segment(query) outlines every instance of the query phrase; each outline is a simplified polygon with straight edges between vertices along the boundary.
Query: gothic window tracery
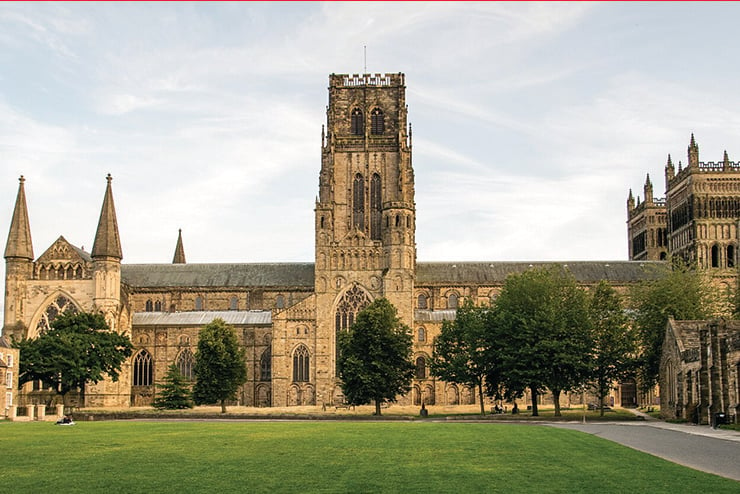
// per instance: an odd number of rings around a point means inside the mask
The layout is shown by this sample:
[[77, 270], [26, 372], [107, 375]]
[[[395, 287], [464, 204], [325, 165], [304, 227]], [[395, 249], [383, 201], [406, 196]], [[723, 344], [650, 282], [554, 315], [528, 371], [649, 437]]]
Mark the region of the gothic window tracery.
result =
[[189, 348], [185, 348], [179, 355], [176, 363], [180, 373], [185, 379], [189, 380], [193, 380], [194, 376], [193, 370], [194, 364], [194, 356], [192, 352]]
[[152, 378], [153, 374], [152, 370], [152, 358], [150, 353], [144, 349], [137, 353], [134, 358], [133, 367], [133, 386], [150, 386], [152, 383]]
[[47, 306], [45, 311], [41, 314], [41, 318], [37, 324], [37, 331], [40, 333], [44, 333], [50, 329], [54, 319], [64, 313], [74, 313], [78, 312], [76, 307], [67, 297], [60, 295]]
[[364, 177], [358, 173], [353, 180], [353, 191], [352, 195], [353, 201], [353, 226], [360, 230], [364, 230], [365, 208], [365, 188]]
[[371, 134], [376, 135], [382, 135], [385, 129], [384, 124], [384, 115], [382, 110], [378, 108], [374, 108], [371, 113]]
[[349, 329], [354, 323], [357, 313], [371, 303], [369, 297], [359, 286], [355, 285], [344, 294], [337, 307], [335, 318], [335, 328], [337, 332]]
[[305, 345], [301, 345], [294, 351], [293, 358], [293, 382], [309, 382], [309, 369], [310, 359], [308, 350]]
[[351, 123], [350, 128], [351, 134], [360, 136], [364, 134], [364, 129], [363, 112], [358, 108], [354, 108], [351, 113]]

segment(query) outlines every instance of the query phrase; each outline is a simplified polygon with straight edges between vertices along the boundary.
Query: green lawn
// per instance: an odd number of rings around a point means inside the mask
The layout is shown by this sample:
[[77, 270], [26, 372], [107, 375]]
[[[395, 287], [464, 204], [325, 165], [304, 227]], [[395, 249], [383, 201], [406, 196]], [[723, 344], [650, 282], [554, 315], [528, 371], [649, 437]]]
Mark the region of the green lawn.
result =
[[0, 442], [3, 460], [0, 492], [114, 493], [265, 492], [519, 492], [615, 493], [738, 492], [737, 482], [682, 467], [587, 434], [543, 426], [487, 423], [375, 422], [139, 422], [81, 422], [71, 428], [44, 423], [0, 423]]

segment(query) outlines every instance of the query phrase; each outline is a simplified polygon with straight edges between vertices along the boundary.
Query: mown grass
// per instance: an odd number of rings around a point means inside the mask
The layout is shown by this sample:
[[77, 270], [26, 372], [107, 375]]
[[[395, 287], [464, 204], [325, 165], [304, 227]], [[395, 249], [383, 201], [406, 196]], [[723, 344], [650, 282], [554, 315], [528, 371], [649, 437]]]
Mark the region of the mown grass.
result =
[[596, 491], [602, 493], [737, 492], [739, 483], [679, 466], [584, 433], [542, 426], [486, 423], [380, 422], [132, 422], [82, 422], [70, 428], [43, 423], [0, 423], [0, 442], [4, 454], [0, 492], [60, 492], [69, 493], [122, 492], [192, 493], [201, 492], [540, 492], [567, 493]]

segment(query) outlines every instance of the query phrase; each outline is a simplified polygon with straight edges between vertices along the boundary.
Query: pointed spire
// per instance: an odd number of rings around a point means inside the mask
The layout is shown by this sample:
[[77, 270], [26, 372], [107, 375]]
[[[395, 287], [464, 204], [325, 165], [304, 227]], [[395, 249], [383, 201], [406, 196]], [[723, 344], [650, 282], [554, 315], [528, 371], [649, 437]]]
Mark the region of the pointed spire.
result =
[[635, 207], [635, 201], [632, 190], [630, 187], [627, 202], [627, 208], [628, 212], [632, 211]]
[[182, 239], [182, 231], [180, 228], [178, 231], [178, 237], [175, 251], [172, 263], [175, 264], [185, 264], [186, 262], [183, 244]]
[[31, 237], [30, 226], [24, 187], [25, 178], [20, 175], [19, 182], [19, 187], [10, 227], [4, 256], [6, 259], [13, 258], [17, 258], [26, 259], [32, 261], [34, 257]]
[[91, 254], [93, 258], [106, 257], [116, 258], [120, 260], [122, 256], [119, 234], [115, 209], [111, 185], [112, 178], [109, 173], [106, 178], [107, 185], [96, 234]]
[[723, 170], [725, 171], [729, 170], [730, 166], [730, 163], [727, 151], [725, 149], [723, 159]]
[[695, 167], [699, 167], [699, 150], [694, 137], [693, 132], [691, 135], [690, 144], [688, 148], [688, 161], [689, 159], [688, 168]]
[[682, 163], [683, 162], [679, 161], [678, 168], [678, 173], [681, 173], [682, 169]]
[[644, 191], [645, 203], [652, 203], [653, 201], [653, 186], [650, 179], [649, 172], [646, 177], [646, 181], [644, 187]]
[[675, 169], [670, 154], [668, 154], [667, 162], [665, 168], [665, 190], [667, 191], [669, 188], [670, 181], [674, 179], [675, 175]]

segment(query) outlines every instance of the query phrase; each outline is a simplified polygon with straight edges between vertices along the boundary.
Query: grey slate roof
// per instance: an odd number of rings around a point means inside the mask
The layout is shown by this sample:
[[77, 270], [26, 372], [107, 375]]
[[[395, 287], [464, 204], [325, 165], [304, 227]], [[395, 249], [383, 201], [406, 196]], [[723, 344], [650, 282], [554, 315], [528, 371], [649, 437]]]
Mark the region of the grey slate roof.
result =
[[208, 324], [217, 318], [223, 319], [227, 324], [236, 325], [269, 325], [272, 323], [271, 316], [271, 311], [192, 311], [190, 312], [176, 312], [172, 313], [164, 312], [137, 312], [133, 314], [133, 326], [202, 326]]
[[[122, 280], [130, 286], [137, 288], [198, 287], [261, 287], [265, 288], [294, 287], [308, 289], [314, 287], [314, 263], [235, 263], [227, 264], [122, 264]], [[565, 267], [582, 283], [598, 282], [603, 279], [615, 283], [628, 283], [654, 278], [669, 268], [669, 263], [652, 261], [594, 261], [524, 262], [417, 262], [416, 286], [435, 285], [490, 285], [501, 284], [509, 274], [522, 272], [532, 267], [538, 267], [558, 264]]]
[[456, 309], [430, 310], [418, 309], [415, 310], [414, 319], [415, 322], [439, 322], [447, 320], [454, 320], [456, 317]]
[[575, 261], [553, 262], [524, 262], [447, 262], [417, 263], [416, 280], [416, 286], [431, 285], [437, 285], [474, 284], [478, 285], [501, 284], [509, 274], [522, 272], [533, 267], [540, 267], [558, 265], [566, 267], [580, 283], [598, 282], [603, 279], [612, 282], [634, 282], [645, 279], [657, 278], [665, 270], [670, 268], [666, 262], [646, 261]]
[[287, 287], [313, 288], [314, 284], [314, 263], [241, 263], [239, 264], [134, 264], [121, 266], [121, 274], [123, 282], [135, 288], [180, 287]]

